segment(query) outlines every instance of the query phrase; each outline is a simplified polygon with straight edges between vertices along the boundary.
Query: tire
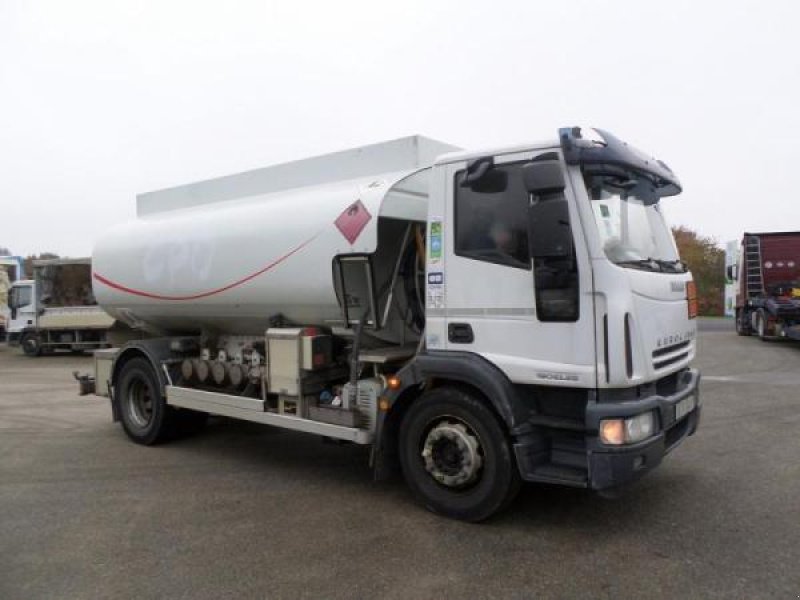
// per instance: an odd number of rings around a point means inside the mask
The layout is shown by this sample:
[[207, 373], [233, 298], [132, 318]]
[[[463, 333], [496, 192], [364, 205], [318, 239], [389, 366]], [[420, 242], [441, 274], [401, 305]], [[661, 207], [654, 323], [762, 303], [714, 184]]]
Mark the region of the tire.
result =
[[35, 333], [27, 333], [21, 338], [20, 345], [25, 355], [32, 357], [40, 357], [43, 351], [41, 343], [41, 339], [39, 335]]
[[756, 314], [756, 332], [759, 338], [763, 341], [767, 341], [768, 338], [767, 323], [768, 322], [767, 317], [763, 309], [759, 309]]
[[146, 358], [136, 357], [123, 364], [119, 377], [119, 383], [117, 387], [117, 398], [123, 429], [130, 439], [142, 445], [153, 445], [168, 439], [174, 434], [176, 421], [174, 409], [167, 405], [161, 393], [160, 384], [150, 362]]
[[485, 520], [511, 503], [519, 490], [520, 479], [511, 448], [503, 427], [493, 412], [480, 400], [471, 394], [455, 388], [443, 387], [425, 393], [411, 405], [401, 424], [400, 431], [400, 460], [405, 480], [417, 499], [432, 512], [452, 518], [472, 522]]
[[741, 336], [750, 336], [752, 333], [752, 331], [745, 319], [746, 319], [746, 315], [743, 309], [736, 312], [735, 323], [736, 333]]

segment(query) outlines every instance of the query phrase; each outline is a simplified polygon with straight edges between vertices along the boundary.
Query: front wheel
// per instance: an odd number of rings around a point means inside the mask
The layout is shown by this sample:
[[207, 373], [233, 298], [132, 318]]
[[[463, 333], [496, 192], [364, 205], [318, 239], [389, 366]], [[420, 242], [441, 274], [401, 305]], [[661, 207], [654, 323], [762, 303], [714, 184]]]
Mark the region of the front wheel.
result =
[[415, 496], [431, 511], [453, 518], [474, 522], [485, 520], [511, 502], [519, 489], [520, 480], [509, 442], [499, 421], [492, 411], [476, 396], [455, 388], [442, 387], [423, 394], [410, 408], [402, 423], [400, 433], [400, 460], [405, 479]]
[[25, 355], [32, 357], [37, 357], [41, 355], [43, 350], [42, 348], [41, 339], [39, 335], [35, 333], [28, 333], [23, 336], [20, 343], [21, 346]]

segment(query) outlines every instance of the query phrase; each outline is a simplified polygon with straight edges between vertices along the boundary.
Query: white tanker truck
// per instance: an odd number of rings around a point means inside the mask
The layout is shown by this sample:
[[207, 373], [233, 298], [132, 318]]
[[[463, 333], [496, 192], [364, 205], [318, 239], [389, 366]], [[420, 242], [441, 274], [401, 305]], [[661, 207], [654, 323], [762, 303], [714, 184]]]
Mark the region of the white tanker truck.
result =
[[92, 259], [94, 295], [106, 311], [138, 332], [138, 338], [95, 355], [95, 377], [83, 377], [82, 390], [110, 397], [113, 415], [134, 442], [151, 445], [202, 422], [210, 413], [371, 446], [371, 463], [378, 480], [400, 467], [413, 493], [429, 510], [473, 522], [485, 519], [511, 502], [522, 480], [612, 492], [657, 466], [665, 455], [695, 431], [699, 423], [698, 372], [688, 366], [695, 355], [695, 289], [660, 210], [660, 199], [681, 192], [680, 182], [667, 166], [600, 130], [565, 128], [550, 142], [467, 153], [424, 137], [412, 137], [140, 195], [136, 220], [110, 230], [97, 242]]

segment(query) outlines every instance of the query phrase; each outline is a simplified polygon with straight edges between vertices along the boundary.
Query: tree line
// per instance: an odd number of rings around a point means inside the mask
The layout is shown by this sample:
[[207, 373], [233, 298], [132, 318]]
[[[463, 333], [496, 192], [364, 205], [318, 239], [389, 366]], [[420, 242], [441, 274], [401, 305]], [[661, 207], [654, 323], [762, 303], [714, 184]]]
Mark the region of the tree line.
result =
[[692, 274], [697, 288], [699, 314], [709, 316], [719, 316], [724, 314], [725, 265], [725, 251], [718, 246], [717, 240], [712, 237], [702, 236], [687, 227], [681, 226], [672, 228], [681, 259], [686, 263]]

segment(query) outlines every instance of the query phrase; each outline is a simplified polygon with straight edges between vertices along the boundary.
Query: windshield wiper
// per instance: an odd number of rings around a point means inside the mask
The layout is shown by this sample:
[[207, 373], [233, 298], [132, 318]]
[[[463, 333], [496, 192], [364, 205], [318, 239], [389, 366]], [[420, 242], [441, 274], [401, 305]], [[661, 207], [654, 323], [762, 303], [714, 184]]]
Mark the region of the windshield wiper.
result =
[[665, 266], [670, 268], [673, 272], [680, 273], [686, 272], [688, 270], [686, 265], [681, 259], [672, 260], [650, 259], [656, 261], [662, 268], [663, 271]]
[[630, 266], [646, 270], [659, 271], [663, 271], [663, 267], [660, 262], [652, 258], [648, 258], [646, 259], [642, 259], [618, 261], [616, 263], [617, 265], [626, 266]]
[[679, 259], [672, 261], [653, 258], [649, 257], [645, 259], [628, 260], [616, 262], [617, 265], [630, 266], [647, 270], [666, 272], [670, 271], [677, 273], [686, 272], [686, 268], [685, 263]]

